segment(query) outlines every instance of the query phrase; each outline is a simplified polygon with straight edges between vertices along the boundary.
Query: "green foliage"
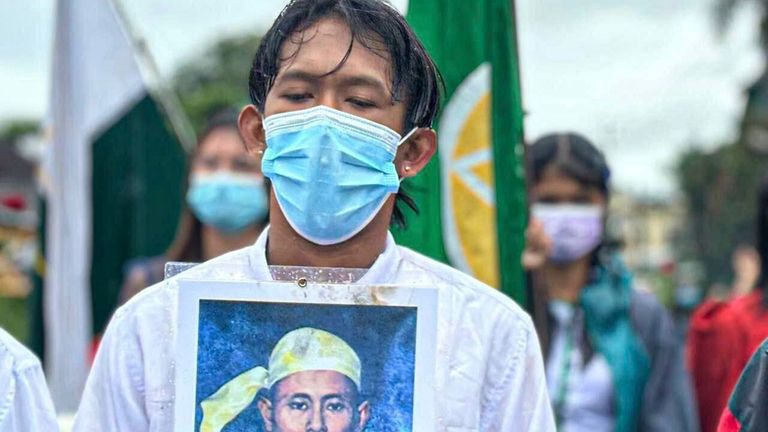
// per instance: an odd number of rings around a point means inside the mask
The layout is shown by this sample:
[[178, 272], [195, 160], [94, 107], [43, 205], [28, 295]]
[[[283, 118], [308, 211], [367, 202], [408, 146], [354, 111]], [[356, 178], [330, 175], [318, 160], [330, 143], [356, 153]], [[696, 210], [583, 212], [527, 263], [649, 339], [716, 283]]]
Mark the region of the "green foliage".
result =
[[206, 120], [214, 111], [227, 107], [238, 108], [249, 102], [248, 87], [248, 76], [252, 59], [259, 45], [260, 37], [255, 35], [247, 35], [223, 39], [217, 42], [201, 55], [186, 62], [175, 73], [174, 86], [180, 98], [182, 106], [197, 132], [203, 128]]
[[705, 270], [705, 278], [708, 285], [715, 282], [730, 284], [732, 276], [731, 253], [741, 243], [754, 244], [756, 208], [759, 182], [768, 167], [766, 158], [757, 155], [741, 145], [731, 144], [719, 148], [712, 152], [690, 149], [679, 159], [676, 171], [680, 188], [687, 200], [688, 208], [688, 233], [678, 245], [680, 256], [685, 259], [693, 258], [701, 262]]
[[12, 298], [0, 296], [0, 327], [7, 331], [20, 341], [26, 342], [28, 338], [28, 316], [26, 300], [19, 298]]
[[9, 121], [0, 126], [0, 141], [14, 142], [17, 137], [36, 132], [40, 126], [38, 120], [26, 119], [18, 119]]

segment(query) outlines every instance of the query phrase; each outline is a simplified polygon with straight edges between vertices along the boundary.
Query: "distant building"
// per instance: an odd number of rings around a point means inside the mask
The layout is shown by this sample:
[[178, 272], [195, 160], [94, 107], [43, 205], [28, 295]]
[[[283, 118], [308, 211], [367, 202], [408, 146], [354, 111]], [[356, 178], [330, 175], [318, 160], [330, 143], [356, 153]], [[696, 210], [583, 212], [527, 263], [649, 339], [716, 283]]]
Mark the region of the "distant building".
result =
[[650, 269], [656, 269], [667, 263], [674, 260], [674, 241], [679, 235], [685, 222], [685, 209], [684, 204], [677, 200], [645, 197], [637, 197], [622, 193], [617, 193], [612, 196], [610, 207], [609, 233], [623, 244], [623, 254], [629, 267], [637, 270]]

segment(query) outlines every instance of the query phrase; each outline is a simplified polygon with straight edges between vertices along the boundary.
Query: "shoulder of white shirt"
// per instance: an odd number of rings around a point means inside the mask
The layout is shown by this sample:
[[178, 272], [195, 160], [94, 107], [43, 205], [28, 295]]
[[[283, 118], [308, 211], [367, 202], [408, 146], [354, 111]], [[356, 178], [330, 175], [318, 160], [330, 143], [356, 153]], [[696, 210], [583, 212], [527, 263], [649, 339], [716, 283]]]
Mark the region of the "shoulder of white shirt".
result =
[[420, 268], [429, 273], [446, 285], [471, 291], [475, 294], [484, 297], [490, 302], [498, 305], [517, 318], [530, 319], [529, 315], [512, 299], [498, 290], [457, 269], [428, 257], [423, 255], [404, 246], [398, 246], [400, 253], [401, 259], [412, 265]]

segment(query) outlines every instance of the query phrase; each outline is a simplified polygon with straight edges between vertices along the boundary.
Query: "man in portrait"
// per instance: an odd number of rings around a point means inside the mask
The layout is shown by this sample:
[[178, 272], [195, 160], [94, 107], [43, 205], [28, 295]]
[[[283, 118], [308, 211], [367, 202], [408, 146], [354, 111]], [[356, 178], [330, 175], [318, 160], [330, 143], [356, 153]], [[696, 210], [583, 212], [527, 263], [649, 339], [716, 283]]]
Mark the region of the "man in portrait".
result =
[[219, 432], [242, 412], [250, 407], [255, 401], [267, 432], [362, 432], [370, 416], [370, 403], [360, 396], [361, 382], [361, 363], [357, 354], [344, 340], [333, 334], [316, 328], [304, 327], [285, 334], [275, 346], [270, 356], [268, 368], [259, 366], [246, 371], [225, 384], [201, 403], [203, 414], [200, 432]]

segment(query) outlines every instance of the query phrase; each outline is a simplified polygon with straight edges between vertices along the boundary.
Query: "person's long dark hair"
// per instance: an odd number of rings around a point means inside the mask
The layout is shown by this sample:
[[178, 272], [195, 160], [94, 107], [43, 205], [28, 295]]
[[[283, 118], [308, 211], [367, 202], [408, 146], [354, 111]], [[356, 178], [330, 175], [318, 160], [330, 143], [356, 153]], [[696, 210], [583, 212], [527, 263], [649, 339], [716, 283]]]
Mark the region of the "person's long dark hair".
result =
[[761, 262], [761, 273], [757, 285], [758, 289], [762, 290], [764, 298], [764, 303], [768, 308], [768, 288], [765, 287], [768, 285], [768, 175], [762, 179], [759, 189], [757, 208], [756, 233], [757, 239], [757, 248]]
[[[554, 168], [581, 185], [598, 189], [605, 197], [607, 202], [610, 197], [610, 190], [609, 186], [610, 170], [602, 152], [585, 137], [576, 133], [569, 132], [545, 135], [538, 139], [526, 149], [529, 174], [529, 181], [534, 185], [540, 181], [547, 169]], [[538, 286], [540, 282], [539, 278], [529, 277], [532, 302], [534, 323], [539, 337], [545, 358], [549, 356], [550, 331], [552, 327], [551, 317], [547, 309], [548, 297], [542, 286]], [[594, 256], [594, 264], [597, 265], [600, 256], [614, 245], [613, 241], [609, 239], [601, 244]], [[585, 360], [591, 358], [594, 350], [585, 334], [581, 348]]]

